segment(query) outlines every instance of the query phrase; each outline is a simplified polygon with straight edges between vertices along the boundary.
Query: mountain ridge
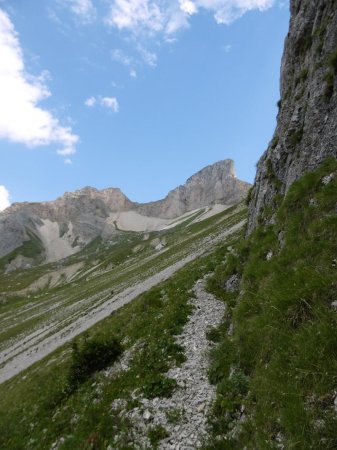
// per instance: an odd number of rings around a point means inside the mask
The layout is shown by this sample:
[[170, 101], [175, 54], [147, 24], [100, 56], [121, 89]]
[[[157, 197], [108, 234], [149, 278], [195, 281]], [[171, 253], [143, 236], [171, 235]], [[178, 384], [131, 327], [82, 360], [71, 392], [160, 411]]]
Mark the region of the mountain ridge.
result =
[[[206, 167], [190, 177], [185, 183], [170, 191], [164, 199], [143, 204], [131, 201], [119, 188], [112, 187], [101, 190], [88, 186], [73, 192], [67, 192], [62, 196], [52, 201], [15, 203], [0, 214], [0, 257], [3, 257], [36, 238], [37, 244], [41, 244], [45, 251], [47, 261], [56, 261], [77, 252], [99, 236], [105, 239], [110, 238], [122, 231], [144, 231], [153, 230], [169, 225], [169, 221], [184, 215], [188, 212], [218, 204], [227, 205], [238, 203], [245, 198], [250, 187], [249, 183], [238, 180], [235, 174], [233, 160], [227, 159]], [[19, 265], [33, 263], [21, 258]], [[41, 254], [41, 245], [37, 246]], [[120, 219], [122, 226], [117, 226]]]

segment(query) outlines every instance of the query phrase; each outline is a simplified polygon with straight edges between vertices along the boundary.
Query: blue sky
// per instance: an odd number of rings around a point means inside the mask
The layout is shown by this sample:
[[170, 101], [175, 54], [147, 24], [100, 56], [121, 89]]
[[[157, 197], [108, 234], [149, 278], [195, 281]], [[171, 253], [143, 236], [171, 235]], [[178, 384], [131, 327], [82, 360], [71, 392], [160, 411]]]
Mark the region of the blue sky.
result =
[[143, 202], [161, 198], [195, 172], [207, 165], [226, 158], [234, 159], [238, 176], [246, 181], [253, 181], [256, 163], [272, 137], [277, 113], [276, 103], [279, 97], [279, 71], [284, 39], [288, 29], [289, 14], [287, 1], [281, 0], [34, 0], [0, 1], [0, 210], [10, 202], [51, 200], [69, 191], [90, 185], [98, 188], [119, 187], [131, 200]]

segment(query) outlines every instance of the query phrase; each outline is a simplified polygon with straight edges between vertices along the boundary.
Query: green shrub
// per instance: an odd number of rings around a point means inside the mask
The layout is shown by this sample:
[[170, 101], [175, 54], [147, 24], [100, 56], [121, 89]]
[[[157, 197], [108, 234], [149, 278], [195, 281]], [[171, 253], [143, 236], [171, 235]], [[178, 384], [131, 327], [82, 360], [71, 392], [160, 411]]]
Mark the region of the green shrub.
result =
[[165, 397], [169, 397], [172, 395], [173, 391], [176, 387], [176, 382], [174, 379], [168, 378], [160, 374], [156, 374], [153, 378], [146, 382], [143, 386], [143, 393], [146, 398]]
[[111, 339], [93, 340], [85, 340], [82, 344], [74, 343], [72, 347], [72, 359], [68, 375], [68, 384], [70, 391], [75, 389], [89, 378], [93, 374], [98, 371], [103, 370], [116, 361], [122, 353], [122, 348], [120, 342], [115, 338], [109, 338]]

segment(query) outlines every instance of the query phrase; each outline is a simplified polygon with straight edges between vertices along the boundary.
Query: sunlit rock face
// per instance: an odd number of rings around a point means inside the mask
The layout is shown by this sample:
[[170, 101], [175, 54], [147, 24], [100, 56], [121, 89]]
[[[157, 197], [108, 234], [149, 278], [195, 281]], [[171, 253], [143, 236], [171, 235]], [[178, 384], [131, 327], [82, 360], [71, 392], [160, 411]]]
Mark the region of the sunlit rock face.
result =
[[293, 182], [301, 177], [305, 172], [313, 170], [328, 156], [337, 156], [337, 3], [333, 0], [291, 0], [290, 6], [291, 10], [290, 29], [286, 39], [281, 68], [281, 97], [277, 125], [273, 138], [258, 164], [256, 177], [251, 199], [248, 232], [252, 231], [258, 222], [258, 218], [266, 207], [273, 205], [276, 194], [284, 194]]

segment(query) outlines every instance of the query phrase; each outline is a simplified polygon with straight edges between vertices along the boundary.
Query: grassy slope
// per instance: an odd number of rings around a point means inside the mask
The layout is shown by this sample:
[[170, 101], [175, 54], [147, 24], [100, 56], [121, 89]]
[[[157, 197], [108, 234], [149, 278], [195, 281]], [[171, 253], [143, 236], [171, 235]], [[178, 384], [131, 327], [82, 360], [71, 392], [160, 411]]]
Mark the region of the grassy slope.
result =
[[[99, 372], [88, 381], [83, 383], [77, 391], [67, 394], [67, 375], [71, 362], [71, 345], [65, 346], [13, 379], [0, 386], [0, 447], [7, 450], [32, 449], [49, 449], [54, 442], [61, 442], [59, 438], [65, 438], [59, 449], [106, 449], [108, 445], [121, 449], [132, 449], [132, 426], [125, 420], [121, 420], [117, 411], [111, 411], [111, 402], [117, 398], [126, 398], [131, 408], [138, 402], [132, 399], [131, 393], [136, 389], [148, 395], [168, 396], [175, 385], [163, 375], [172, 364], [180, 364], [184, 359], [181, 348], [175, 344], [174, 336], [180, 332], [188, 317], [191, 309], [187, 302], [191, 295], [190, 290], [198, 278], [211, 271], [222, 261], [225, 250], [223, 246], [212, 254], [191, 263], [166, 282], [144, 294], [89, 330], [80, 340], [109, 339], [113, 336], [122, 342], [125, 350], [136, 343], [141, 344], [133, 359], [129, 370], [112, 379]], [[155, 449], [157, 441], [162, 434], [163, 430], [152, 429], [150, 424], [148, 432]], [[238, 239], [238, 235], [231, 237], [228, 243], [232, 244]], [[119, 442], [118, 446], [113, 440], [117, 434]], [[178, 411], [171, 411], [173, 416]]]
[[[57, 268], [57, 264], [52, 264], [15, 272], [0, 277], [0, 291], [5, 292], [0, 299], [0, 349], [6, 348], [13, 339], [21, 338], [44, 324], [54, 320], [58, 321], [65, 320], [64, 325], [78, 314], [84, 314], [96, 304], [102, 302], [111, 297], [111, 289], [116, 294], [127, 287], [159, 271], [190, 254], [192, 250], [198, 250], [201, 242], [206, 237], [220, 233], [225, 229], [243, 219], [246, 213], [243, 207], [233, 207], [226, 211], [202, 222], [188, 226], [182, 224], [171, 230], [159, 233], [153, 233], [147, 241], [143, 241], [143, 233], [122, 233], [119, 237], [119, 241], [111, 246], [97, 240], [82, 252], [67, 259], [65, 265], [83, 261], [84, 266], [80, 273], [69, 283], [65, 283], [53, 288], [46, 287], [33, 294], [13, 295], [13, 291], [24, 288], [41, 276], [49, 273]], [[151, 240], [159, 236], [166, 239], [167, 243], [165, 251], [157, 252], [151, 245]], [[140, 247], [139, 251], [133, 252], [136, 247]]]
[[[217, 386], [217, 398], [211, 419], [213, 438], [209, 443], [207, 449], [333, 449], [337, 448], [337, 414], [334, 403], [337, 392], [337, 314], [330, 305], [337, 300], [337, 163], [335, 159], [329, 159], [317, 171], [306, 175], [292, 186], [278, 209], [275, 225], [260, 226], [248, 240], [239, 242], [234, 250], [216, 270], [214, 276], [209, 282], [209, 289], [228, 302], [230, 307], [225, 321], [214, 335], [220, 346], [213, 352], [210, 378]], [[223, 287], [226, 280], [234, 273], [242, 274], [240, 292], [226, 293]], [[326, 185], [322, 182], [323, 177], [335, 173], [335, 178]], [[232, 323], [234, 332], [227, 333]]]

